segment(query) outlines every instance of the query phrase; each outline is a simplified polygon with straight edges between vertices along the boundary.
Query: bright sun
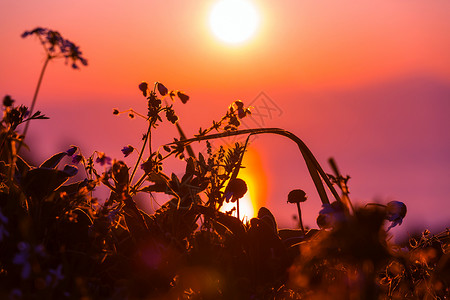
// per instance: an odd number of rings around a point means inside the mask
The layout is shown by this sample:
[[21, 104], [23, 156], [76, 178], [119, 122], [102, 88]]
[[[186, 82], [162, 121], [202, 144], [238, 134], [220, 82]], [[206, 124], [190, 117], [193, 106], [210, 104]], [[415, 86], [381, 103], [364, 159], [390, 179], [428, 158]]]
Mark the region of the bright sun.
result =
[[211, 12], [209, 20], [211, 29], [216, 36], [223, 41], [232, 44], [239, 44], [249, 39], [255, 34], [259, 24], [259, 16], [254, 6], [249, 2], [245, 0], [221, 0], [215, 4]]

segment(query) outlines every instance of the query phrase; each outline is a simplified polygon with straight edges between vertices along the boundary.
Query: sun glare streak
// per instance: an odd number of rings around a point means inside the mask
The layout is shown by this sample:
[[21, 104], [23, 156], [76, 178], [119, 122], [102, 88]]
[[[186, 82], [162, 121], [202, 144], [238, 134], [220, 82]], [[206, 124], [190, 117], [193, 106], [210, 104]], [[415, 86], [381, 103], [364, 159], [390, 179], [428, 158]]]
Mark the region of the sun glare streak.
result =
[[[252, 200], [250, 195], [251, 191], [247, 191], [247, 192], [244, 196], [244, 197], [239, 200], [240, 218], [245, 222], [256, 216], [255, 211], [255, 205]], [[219, 211], [226, 212], [233, 210], [232, 215], [232, 216], [237, 217], [237, 203], [228, 202], [227, 204], [225, 201], [223, 205]], [[235, 210], [232, 209], [235, 208]]]

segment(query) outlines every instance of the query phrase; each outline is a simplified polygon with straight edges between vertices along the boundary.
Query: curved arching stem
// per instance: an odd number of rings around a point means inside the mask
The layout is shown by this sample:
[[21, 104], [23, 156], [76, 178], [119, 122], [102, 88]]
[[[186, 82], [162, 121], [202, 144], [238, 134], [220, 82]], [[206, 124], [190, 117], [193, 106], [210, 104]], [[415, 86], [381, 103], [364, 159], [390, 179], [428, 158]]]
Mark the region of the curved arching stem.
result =
[[317, 190], [323, 204], [329, 204], [330, 202], [324, 187], [323, 182], [325, 183], [333, 195], [337, 202], [341, 202], [340, 197], [331, 183], [328, 177], [312, 153], [302, 140], [291, 132], [278, 128], [258, 128], [254, 129], [247, 129], [227, 132], [196, 137], [172, 143], [170, 144], [184, 144], [186, 145], [196, 141], [208, 140], [232, 136], [249, 134], [253, 135], [264, 134], [277, 134], [288, 138], [296, 143], [306, 163], [308, 170]]

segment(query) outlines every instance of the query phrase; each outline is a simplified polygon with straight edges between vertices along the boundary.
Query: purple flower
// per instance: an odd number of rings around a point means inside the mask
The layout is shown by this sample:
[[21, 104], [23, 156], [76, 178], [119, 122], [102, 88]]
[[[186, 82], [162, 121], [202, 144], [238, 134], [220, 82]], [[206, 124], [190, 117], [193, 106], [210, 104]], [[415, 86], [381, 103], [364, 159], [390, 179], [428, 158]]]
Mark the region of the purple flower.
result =
[[184, 92], [179, 91], [178, 90], [177, 95], [184, 105], [189, 99], [189, 96], [184, 93]]
[[386, 206], [386, 219], [392, 222], [390, 226], [388, 227], [388, 231], [392, 228], [398, 225], [401, 225], [404, 217], [405, 217], [407, 212], [407, 208], [405, 204], [403, 202], [397, 201], [390, 201]]
[[75, 155], [74, 157], [73, 155], [72, 162], [73, 164], [77, 164], [81, 161], [83, 160], [83, 156], [81, 155]]
[[123, 147], [121, 150], [125, 157], [126, 157], [132, 153], [134, 149], [135, 148], [130, 145]]
[[59, 264], [56, 269], [49, 269], [49, 274], [47, 275], [45, 280], [48, 286], [50, 286], [55, 287], [58, 283], [64, 279], [64, 276], [62, 272], [62, 264]]
[[67, 174], [67, 175], [71, 177], [76, 175], [78, 171], [78, 169], [74, 166], [66, 165], [63, 170], [63, 172]]
[[76, 146], [72, 146], [71, 148], [66, 151], [67, 156], [73, 156], [75, 153], [77, 149], [77, 148]]
[[319, 215], [316, 221], [319, 227], [322, 229], [334, 228], [337, 225], [344, 222], [346, 218], [342, 204], [336, 201], [330, 204], [322, 204], [322, 208], [319, 212]]
[[98, 157], [96, 159], [96, 163], [98, 163], [103, 166], [103, 165], [107, 164], [111, 164], [111, 160], [112, 160], [110, 157], [106, 156], [104, 152], [98, 152]]
[[165, 96], [168, 92], [168, 89], [162, 84], [158, 82], [157, 83], [157, 88], [161, 96]]

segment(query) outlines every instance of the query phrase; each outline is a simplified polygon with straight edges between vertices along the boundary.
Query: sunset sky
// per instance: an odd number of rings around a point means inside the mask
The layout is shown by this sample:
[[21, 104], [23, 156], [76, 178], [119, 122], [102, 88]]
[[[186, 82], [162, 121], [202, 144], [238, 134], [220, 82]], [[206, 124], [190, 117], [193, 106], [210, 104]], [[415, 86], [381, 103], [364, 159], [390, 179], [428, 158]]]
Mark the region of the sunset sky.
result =
[[[145, 113], [146, 101], [138, 89], [140, 81], [161, 82], [171, 89], [184, 90], [191, 98], [187, 104], [176, 103], [175, 108], [181, 119], [181, 125], [189, 137], [195, 134], [199, 127], [207, 127], [225, 113], [229, 104], [238, 99], [255, 107], [254, 119], [244, 120], [247, 127], [277, 127], [287, 129], [304, 140], [327, 172], [331, 172], [327, 159], [334, 156], [343, 174], [350, 175], [350, 197], [356, 203], [402, 201], [409, 207], [404, 224], [392, 232], [410, 232], [417, 228], [437, 231], [449, 226], [450, 160], [450, 0], [391, 0], [251, 1], [259, 15], [259, 25], [254, 36], [247, 41], [237, 45], [226, 44], [214, 35], [209, 24], [209, 15], [216, 1], [47, 1], [0, 1], [1, 44], [0, 49], [0, 95], [12, 95], [17, 104], [30, 105], [45, 53], [35, 38], [20, 38], [22, 32], [39, 26], [57, 30], [66, 38], [79, 45], [90, 65], [74, 71], [62, 61], [52, 61], [47, 70], [36, 107], [51, 118], [31, 124], [28, 139], [37, 162], [73, 144], [78, 145], [87, 156], [96, 149], [116, 158], [122, 158], [121, 148], [128, 144], [138, 146], [146, 125], [144, 121], [111, 115], [113, 107], [122, 110], [132, 107]], [[305, 226], [316, 227], [315, 219], [320, 208], [319, 198], [307, 173], [307, 169], [295, 144], [278, 136], [260, 136], [252, 142], [245, 176], [251, 178], [254, 201], [271, 209], [281, 227], [294, 227], [295, 207], [286, 203], [288, 191], [299, 188], [307, 192], [308, 200], [303, 206]], [[163, 126], [157, 133], [154, 144], [170, 142], [177, 132], [169, 126]]]

